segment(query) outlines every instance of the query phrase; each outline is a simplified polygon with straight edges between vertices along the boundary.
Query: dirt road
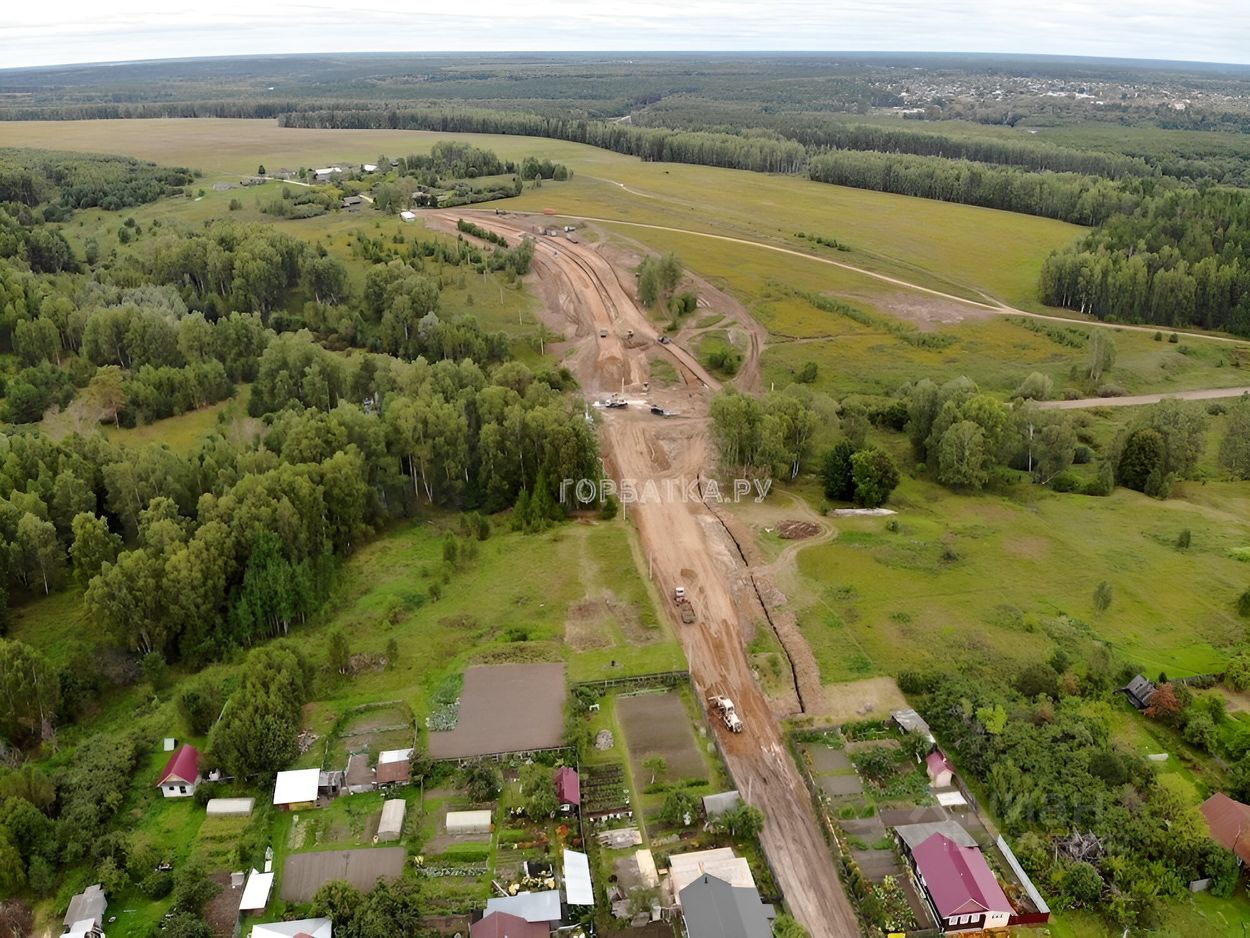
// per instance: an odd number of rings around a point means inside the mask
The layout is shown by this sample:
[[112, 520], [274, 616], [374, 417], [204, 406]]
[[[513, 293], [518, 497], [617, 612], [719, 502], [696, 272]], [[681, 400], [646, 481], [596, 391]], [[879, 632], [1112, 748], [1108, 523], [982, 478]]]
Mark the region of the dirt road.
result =
[[1250, 394], [1250, 387], [1236, 387], [1230, 388], [1180, 391], [1107, 398], [1092, 398], [1039, 402], [1038, 407], [1042, 409], [1066, 410], [1073, 409], [1086, 409], [1098, 407], [1122, 407], [1154, 404], [1166, 399], [1194, 401], [1239, 397]]
[[[997, 315], [1009, 315], [1054, 322], [1070, 326], [1079, 325], [1127, 331], [1154, 333], [1160, 331], [1159, 327], [1106, 322], [1100, 320], [1071, 318], [1022, 310], [997, 302], [982, 302], [920, 285], [852, 264], [765, 242], [688, 229], [593, 216], [563, 215], [559, 217], [599, 223], [612, 224], [690, 235], [749, 246], [802, 258], [860, 274], [875, 280]], [[1164, 331], [1175, 332], [1188, 338], [1246, 345], [1246, 340], [1207, 333], [1169, 329]], [[636, 195], [642, 195], [634, 190], [626, 190]]]
[[[747, 660], [742, 635], [759, 608], [740, 554], [724, 527], [698, 494], [710, 496], [704, 472], [711, 459], [708, 410], [711, 392], [719, 386], [687, 351], [673, 344], [659, 345], [655, 328], [635, 303], [619, 274], [595, 246], [537, 237], [534, 268], [552, 310], [569, 321], [578, 334], [569, 361], [590, 397], [608, 392], [638, 393], [680, 416], [663, 419], [638, 406], [604, 412], [602, 425], [605, 459], [614, 478], [631, 481], [649, 496], [626, 507], [663, 595], [671, 597], [674, 586], [684, 585], [698, 614], [697, 622], [684, 626], [670, 610], [671, 620], [682, 640], [699, 694], [720, 693], [732, 697], [746, 727], [741, 734], [717, 732], [737, 788], [767, 819], [760, 839], [789, 908], [815, 938], [846, 938], [860, 933], [805, 787], [784, 746], [779, 726]], [[519, 217], [444, 213], [437, 220], [441, 226], [471, 215], [476, 223], [513, 239], [533, 232], [535, 221]], [[649, 391], [649, 358], [664, 355], [677, 367], [685, 383], [681, 388]]]

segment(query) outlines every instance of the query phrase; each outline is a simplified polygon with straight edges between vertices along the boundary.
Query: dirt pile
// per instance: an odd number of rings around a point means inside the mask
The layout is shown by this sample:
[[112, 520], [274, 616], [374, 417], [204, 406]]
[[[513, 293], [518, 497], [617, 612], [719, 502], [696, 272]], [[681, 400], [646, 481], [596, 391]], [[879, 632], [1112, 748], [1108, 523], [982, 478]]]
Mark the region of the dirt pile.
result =
[[818, 524], [808, 521], [788, 520], [780, 523], [777, 528], [777, 533], [780, 538], [788, 540], [796, 540], [809, 538], [821, 534], [821, 528]]

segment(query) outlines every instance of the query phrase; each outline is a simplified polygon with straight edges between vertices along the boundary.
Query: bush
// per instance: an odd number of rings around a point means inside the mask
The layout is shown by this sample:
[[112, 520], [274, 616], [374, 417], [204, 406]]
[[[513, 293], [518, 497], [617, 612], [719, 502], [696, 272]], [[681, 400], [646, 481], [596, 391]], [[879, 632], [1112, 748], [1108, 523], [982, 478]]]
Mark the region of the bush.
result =
[[1083, 444], [1079, 444], [1074, 448], [1073, 455], [1073, 463], [1077, 465], [1084, 465], [1092, 462], [1094, 454], [1092, 448]]
[[1071, 472], [1066, 471], [1058, 473], [1051, 481], [1050, 486], [1054, 492], [1069, 493], [1080, 491], [1082, 487], [1080, 480]]

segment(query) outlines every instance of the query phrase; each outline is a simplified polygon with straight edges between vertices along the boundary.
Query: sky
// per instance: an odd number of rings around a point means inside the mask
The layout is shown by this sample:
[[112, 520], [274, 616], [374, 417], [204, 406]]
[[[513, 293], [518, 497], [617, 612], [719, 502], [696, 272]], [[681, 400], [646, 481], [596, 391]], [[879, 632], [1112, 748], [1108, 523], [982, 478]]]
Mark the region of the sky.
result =
[[396, 51], [433, 52], [471, 51], [768, 50], [818, 51], [871, 50], [1024, 53], [1185, 60], [1250, 64], [1250, 0], [862, 0], [586, 0], [477, 0], [462, 4], [420, 0], [322, 0], [214, 0], [193, 5], [184, 0], [63, 0], [47, 5], [28, 2], [6, 4], [0, 31], [0, 68], [105, 61], [272, 53]]

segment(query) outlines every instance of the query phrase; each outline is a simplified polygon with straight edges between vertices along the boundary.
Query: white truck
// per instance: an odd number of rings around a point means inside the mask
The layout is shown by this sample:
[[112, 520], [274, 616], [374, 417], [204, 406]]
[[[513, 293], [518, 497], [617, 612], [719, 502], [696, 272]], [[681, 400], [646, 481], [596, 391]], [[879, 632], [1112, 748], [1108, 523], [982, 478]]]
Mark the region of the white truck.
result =
[[740, 733], [743, 728], [743, 722], [736, 712], [733, 701], [727, 696], [713, 694], [708, 697], [708, 701], [712, 708], [717, 712], [727, 728], [734, 733]]

